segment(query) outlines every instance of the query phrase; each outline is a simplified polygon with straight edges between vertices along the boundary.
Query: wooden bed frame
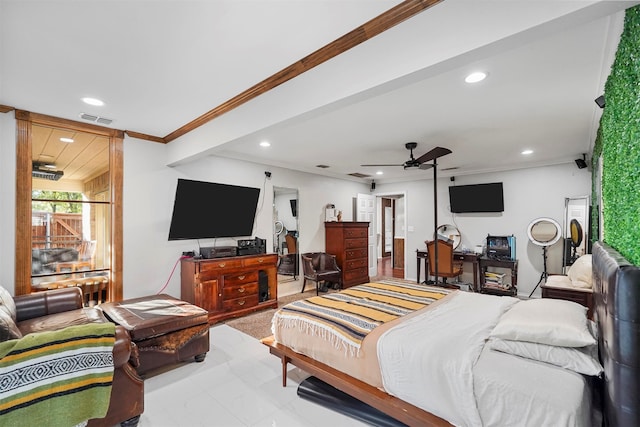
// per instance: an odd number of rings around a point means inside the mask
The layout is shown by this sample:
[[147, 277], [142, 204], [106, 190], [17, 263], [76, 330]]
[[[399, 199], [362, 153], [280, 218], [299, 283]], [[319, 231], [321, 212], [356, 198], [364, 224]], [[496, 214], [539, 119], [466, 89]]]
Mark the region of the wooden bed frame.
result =
[[[605, 426], [640, 426], [640, 268], [632, 265], [613, 249], [599, 242], [593, 246], [593, 273], [595, 308], [598, 330], [599, 352], [604, 371], [601, 389], [602, 399], [603, 422]], [[273, 336], [262, 340], [272, 354], [281, 359], [283, 386], [287, 383], [287, 364], [292, 364], [332, 386], [410, 426], [451, 426], [447, 421], [386, 393], [381, 390], [311, 358], [298, 353], [283, 345], [275, 342]]]
[[341, 391], [375, 408], [409, 426], [439, 427], [444, 426], [452, 426], [447, 421], [419, 408], [386, 393], [381, 390], [311, 358], [298, 353], [283, 345], [275, 342], [273, 337], [263, 338], [262, 343], [268, 346], [270, 353], [280, 358], [282, 363], [282, 370], [283, 388], [287, 384], [287, 365], [290, 363]]

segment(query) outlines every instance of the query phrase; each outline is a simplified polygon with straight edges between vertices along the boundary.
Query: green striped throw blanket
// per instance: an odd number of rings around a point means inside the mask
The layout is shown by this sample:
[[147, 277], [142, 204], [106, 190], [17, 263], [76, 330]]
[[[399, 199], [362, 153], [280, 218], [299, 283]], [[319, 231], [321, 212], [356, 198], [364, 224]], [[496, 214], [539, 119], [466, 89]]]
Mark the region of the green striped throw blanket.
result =
[[109, 404], [114, 369], [112, 352], [115, 339], [115, 325], [111, 323], [100, 323], [73, 326], [60, 330], [28, 334], [21, 339], [11, 340], [0, 343], [0, 424], [10, 426], [73, 426], [92, 418], [103, 418], [106, 414]]

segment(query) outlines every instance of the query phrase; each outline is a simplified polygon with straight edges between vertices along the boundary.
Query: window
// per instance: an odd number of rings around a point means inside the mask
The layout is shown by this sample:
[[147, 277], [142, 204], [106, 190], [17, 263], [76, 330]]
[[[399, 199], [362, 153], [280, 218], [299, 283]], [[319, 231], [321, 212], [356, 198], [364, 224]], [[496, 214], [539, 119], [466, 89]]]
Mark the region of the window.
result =
[[122, 145], [123, 135], [121, 131], [16, 110], [18, 135], [17, 148], [16, 231], [16, 295], [47, 289], [79, 285], [84, 291], [86, 301], [122, 300]]

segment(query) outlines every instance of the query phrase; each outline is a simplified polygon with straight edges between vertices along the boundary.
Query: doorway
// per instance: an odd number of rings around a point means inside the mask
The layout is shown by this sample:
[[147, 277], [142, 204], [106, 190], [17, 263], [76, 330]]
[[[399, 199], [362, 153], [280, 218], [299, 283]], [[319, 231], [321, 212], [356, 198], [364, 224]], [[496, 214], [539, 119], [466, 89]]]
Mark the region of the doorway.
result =
[[298, 238], [299, 240], [298, 205], [298, 190], [294, 188], [278, 187], [274, 186], [273, 211], [273, 249], [274, 253], [278, 254], [278, 297], [294, 294], [301, 291], [301, 271]]
[[405, 194], [376, 195], [377, 215], [380, 220], [377, 225], [378, 245], [377, 251], [378, 259], [378, 275], [388, 277], [401, 278], [405, 278], [405, 246], [406, 242], [405, 235]]

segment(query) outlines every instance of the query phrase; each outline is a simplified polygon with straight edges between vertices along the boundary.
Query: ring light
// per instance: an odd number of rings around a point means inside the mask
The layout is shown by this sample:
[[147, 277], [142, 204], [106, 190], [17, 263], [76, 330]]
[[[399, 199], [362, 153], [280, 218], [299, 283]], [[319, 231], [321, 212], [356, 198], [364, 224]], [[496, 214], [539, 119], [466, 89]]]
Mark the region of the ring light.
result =
[[527, 234], [531, 242], [536, 245], [546, 247], [555, 244], [561, 237], [561, 228], [558, 222], [550, 218], [543, 217], [533, 220], [528, 227]]

